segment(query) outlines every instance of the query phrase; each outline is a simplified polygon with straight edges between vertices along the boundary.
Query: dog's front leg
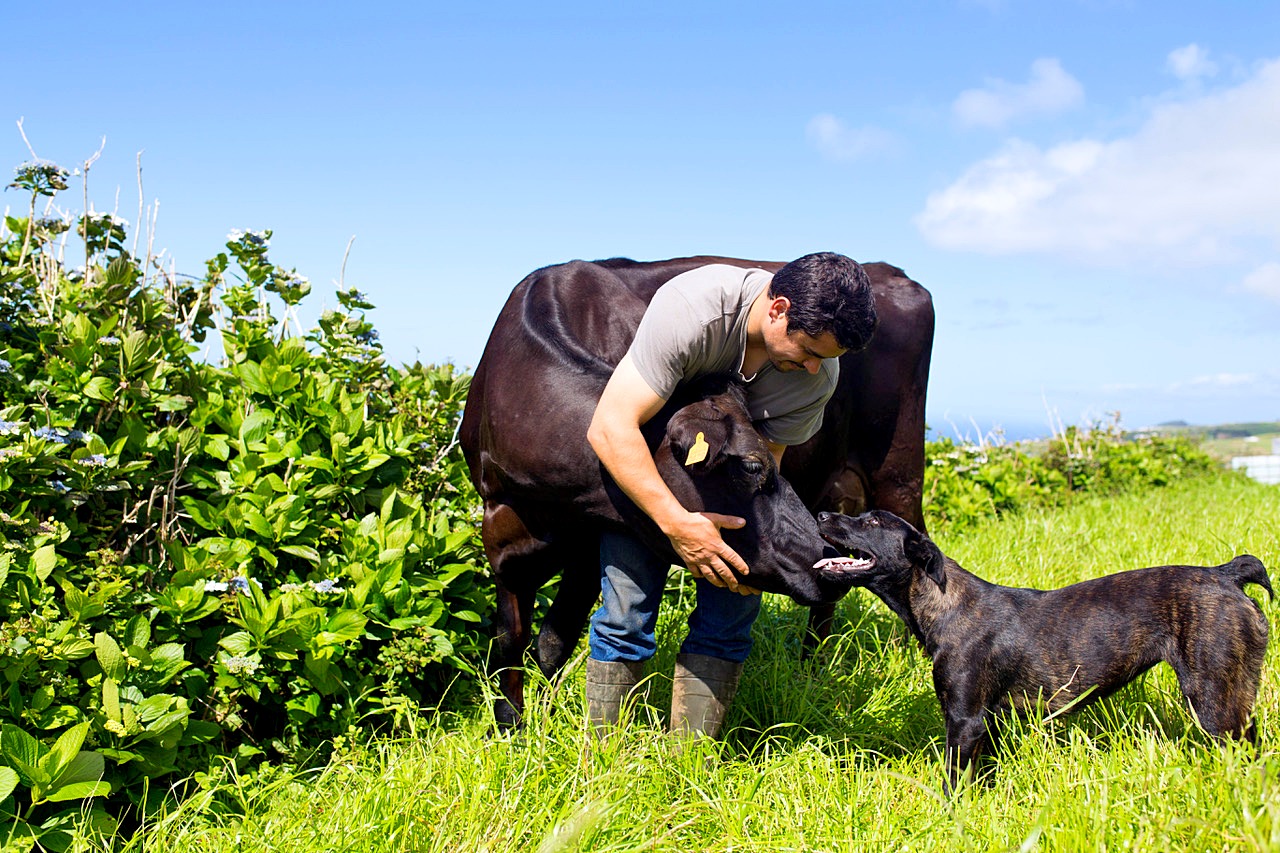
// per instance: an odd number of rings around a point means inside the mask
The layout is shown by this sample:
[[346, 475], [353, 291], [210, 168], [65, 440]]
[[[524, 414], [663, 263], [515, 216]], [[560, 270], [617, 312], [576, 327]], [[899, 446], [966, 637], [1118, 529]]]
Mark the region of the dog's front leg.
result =
[[987, 715], [982, 709], [976, 714], [957, 716], [948, 713], [946, 722], [947, 730], [946, 746], [947, 760], [947, 794], [953, 794], [959, 784], [962, 776], [968, 780], [976, 769], [976, 764], [979, 758], [987, 748], [989, 737], [987, 722]]
[[988, 722], [990, 718], [986, 692], [981, 679], [974, 677], [974, 669], [968, 665], [971, 656], [962, 656], [967, 665], [958, 668], [951, 665], [954, 656], [945, 653], [936, 655], [933, 662], [933, 678], [935, 690], [943, 712], [946, 728], [947, 794], [953, 793], [959, 784], [961, 777], [975, 770], [976, 761], [988, 746]]

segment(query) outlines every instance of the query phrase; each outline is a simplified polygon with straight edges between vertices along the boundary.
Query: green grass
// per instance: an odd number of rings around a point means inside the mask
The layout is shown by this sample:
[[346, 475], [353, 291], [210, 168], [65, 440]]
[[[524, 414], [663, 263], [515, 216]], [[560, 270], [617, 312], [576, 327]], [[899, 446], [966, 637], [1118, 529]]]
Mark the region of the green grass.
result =
[[[805, 612], [782, 598], [768, 597], [726, 742], [684, 749], [642, 718], [597, 745], [583, 721], [581, 657], [571, 666], [561, 686], [531, 688], [528, 727], [516, 737], [491, 737], [487, 709], [420, 722], [416, 736], [341, 747], [330, 764], [310, 774], [223, 779], [164, 820], [122, 843], [129, 851], [411, 851], [1130, 850], [1280, 850], [1280, 667], [1276, 642], [1269, 651], [1258, 707], [1262, 751], [1213, 743], [1193, 725], [1169, 668], [1162, 666], [1113, 697], [1072, 716], [1015, 722], [1005, 737], [994, 772], [950, 800], [941, 793], [943, 728], [927, 661], [884, 605], [859, 591], [840, 606], [841, 632], [806, 663], [798, 655]], [[961, 535], [937, 537], [944, 550], [972, 571], [1000, 583], [1050, 587], [1129, 568], [1168, 563], [1220, 563], [1246, 551], [1280, 567], [1280, 490], [1225, 475], [1131, 496], [1082, 502], [1067, 510], [1012, 518]], [[653, 703], [662, 709], [683, 613], [672, 612], [663, 624]], [[1274, 623], [1277, 607], [1264, 600], [1264, 610]]]

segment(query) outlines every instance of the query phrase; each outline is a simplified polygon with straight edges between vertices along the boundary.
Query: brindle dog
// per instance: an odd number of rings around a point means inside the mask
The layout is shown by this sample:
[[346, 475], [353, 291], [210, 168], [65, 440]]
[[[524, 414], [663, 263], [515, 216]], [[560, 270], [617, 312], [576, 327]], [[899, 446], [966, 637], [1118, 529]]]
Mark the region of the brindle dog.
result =
[[1268, 624], [1257, 603], [1243, 592], [1245, 583], [1256, 583], [1273, 594], [1265, 566], [1254, 556], [1242, 555], [1219, 567], [1161, 566], [1118, 573], [1050, 591], [1006, 587], [988, 583], [944, 556], [934, 543], [901, 518], [879, 510], [857, 516], [821, 513], [818, 525], [823, 538], [848, 557], [822, 561], [816, 566], [871, 590], [905, 621], [932, 659], [935, 689], [945, 717], [949, 791], [991, 745], [1000, 714], [1042, 705], [1052, 712], [1108, 696], [1162, 660], [1171, 665], [1200, 726], [1211, 735], [1258, 740], [1252, 717], [1268, 636]]

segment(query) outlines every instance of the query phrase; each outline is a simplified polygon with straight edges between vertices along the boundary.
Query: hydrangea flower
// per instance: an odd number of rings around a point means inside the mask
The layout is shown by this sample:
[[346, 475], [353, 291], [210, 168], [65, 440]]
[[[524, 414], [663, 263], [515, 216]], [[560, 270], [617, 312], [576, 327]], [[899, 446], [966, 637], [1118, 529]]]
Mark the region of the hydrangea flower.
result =
[[204, 586], [204, 592], [226, 592], [228, 589], [228, 583], [221, 581], [211, 581], [206, 582]]
[[0, 420], [0, 435], [13, 435], [19, 433], [23, 425], [21, 422], [10, 422]]
[[232, 229], [228, 234], [227, 239], [231, 242], [235, 242], [244, 241], [252, 245], [261, 246], [266, 246], [268, 242], [265, 231], [259, 231], [236, 229]]
[[39, 438], [61, 444], [69, 444], [69, 437], [54, 427], [44, 426], [32, 431], [33, 437]]
[[97, 339], [97, 344], [108, 345], [117, 345], [121, 342], [118, 337], [110, 335], [102, 336]]
[[106, 456], [102, 454], [94, 454], [77, 460], [80, 465], [88, 467], [99, 467], [108, 465], [108, 460]]
[[223, 662], [229, 674], [252, 674], [258, 669], [260, 665], [259, 661], [247, 656], [227, 656], [223, 658]]
[[21, 450], [17, 448], [8, 447], [10, 448], [0, 448], [0, 460], [15, 457], [21, 455]]
[[0, 373], [6, 373], [11, 371], [12, 367], [11, 363], [4, 359], [0, 358]]
[[55, 479], [48, 481], [49, 486], [57, 493], [64, 494], [70, 491], [72, 489], [66, 483], [60, 480]]
[[75, 441], [82, 442], [89, 438], [87, 434], [77, 429], [65, 430], [49, 426], [43, 426], [32, 431], [33, 437], [39, 438], [59, 444], [65, 445]]
[[261, 590], [262, 584], [255, 578], [249, 578], [242, 576], [238, 576], [231, 579], [229, 583], [230, 588], [241, 594], [247, 594], [249, 590], [250, 581]]
[[343, 593], [345, 590], [337, 585], [339, 581], [332, 579], [325, 579], [318, 582], [313, 581], [309, 583], [313, 590], [319, 593]]

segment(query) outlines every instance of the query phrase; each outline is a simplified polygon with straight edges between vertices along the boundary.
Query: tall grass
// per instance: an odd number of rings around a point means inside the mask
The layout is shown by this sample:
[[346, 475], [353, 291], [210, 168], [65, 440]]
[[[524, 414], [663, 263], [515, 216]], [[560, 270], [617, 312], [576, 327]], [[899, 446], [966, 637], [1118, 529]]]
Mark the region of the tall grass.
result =
[[[995, 771], [950, 799], [941, 793], [943, 728], [927, 661], [888, 610], [863, 591], [842, 603], [840, 632], [809, 661], [799, 660], [804, 611], [782, 598], [768, 597], [726, 741], [681, 748], [640, 710], [630, 725], [597, 744], [584, 722], [580, 659], [559, 686], [542, 684], [532, 691], [527, 728], [514, 738], [491, 735], [487, 709], [423, 721], [413, 738], [339, 747], [332, 761], [315, 772], [244, 779], [226, 775], [173, 814], [122, 843], [128, 851], [452, 851], [1085, 850], [1280, 850], [1280, 662], [1272, 642], [1258, 701], [1261, 751], [1212, 742], [1193, 725], [1169, 668], [1162, 666], [1111, 698], [1070, 717], [1014, 722], [1003, 741]], [[1011, 517], [973, 531], [938, 538], [943, 549], [972, 571], [999, 583], [1050, 587], [1129, 568], [1168, 563], [1218, 564], [1246, 551], [1280, 568], [1280, 490], [1224, 475], [1119, 498], [1083, 502], [1062, 511]], [[654, 676], [654, 706], [663, 708], [683, 612], [668, 615]], [[1264, 599], [1263, 608], [1274, 623], [1277, 606]]]

